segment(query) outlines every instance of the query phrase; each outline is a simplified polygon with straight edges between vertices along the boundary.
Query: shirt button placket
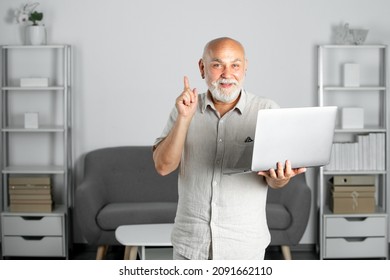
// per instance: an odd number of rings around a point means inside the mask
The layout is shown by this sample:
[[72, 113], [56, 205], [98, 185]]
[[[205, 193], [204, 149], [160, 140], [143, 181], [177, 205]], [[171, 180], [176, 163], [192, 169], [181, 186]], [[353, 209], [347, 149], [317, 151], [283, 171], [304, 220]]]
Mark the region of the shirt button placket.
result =
[[218, 255], [218, 225], [217, 227], [218, 221], [218, 201], [220, 188], [220, 184], [222, 175], [222, 165], [225, 147], [224, 142], [224, 120], [220, 119], [218, 123], [217, 140], [217, 146], [214, 166], [213, 175], [212, 187], [211, 210], [211, 216], [210, 225], [212, 233], [212, 237], [213, 253]]

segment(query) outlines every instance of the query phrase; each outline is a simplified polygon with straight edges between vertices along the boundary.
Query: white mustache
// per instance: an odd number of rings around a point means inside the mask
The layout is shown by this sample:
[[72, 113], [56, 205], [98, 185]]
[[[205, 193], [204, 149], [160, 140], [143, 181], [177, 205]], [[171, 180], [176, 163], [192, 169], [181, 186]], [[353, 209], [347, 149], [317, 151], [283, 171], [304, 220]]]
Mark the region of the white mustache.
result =
[[215, 85], [220, 84], [231, 84], [238, 85], [238, 82], [236, 80], [232, 79], [220, 79], [216, 81], [215, 84]]

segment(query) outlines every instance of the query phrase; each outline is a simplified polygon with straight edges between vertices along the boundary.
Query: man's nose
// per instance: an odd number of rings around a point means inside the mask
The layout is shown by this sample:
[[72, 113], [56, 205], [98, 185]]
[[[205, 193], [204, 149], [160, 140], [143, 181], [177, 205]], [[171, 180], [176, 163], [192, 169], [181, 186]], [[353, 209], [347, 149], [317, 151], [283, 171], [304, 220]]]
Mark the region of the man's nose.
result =
[[232, 72], [230, 68], [228, 67], [224, 67], [223, 71], [221, 75], [222, 77], [228, 79], [232, 77]]

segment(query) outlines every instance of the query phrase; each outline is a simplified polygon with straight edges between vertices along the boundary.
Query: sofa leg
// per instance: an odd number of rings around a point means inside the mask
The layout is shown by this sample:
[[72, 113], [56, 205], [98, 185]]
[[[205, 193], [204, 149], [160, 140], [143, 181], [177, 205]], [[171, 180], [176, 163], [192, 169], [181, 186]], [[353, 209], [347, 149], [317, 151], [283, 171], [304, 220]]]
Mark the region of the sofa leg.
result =
[[290, 247], [286, 245], [282, 245], [281, 247], [283, 256], [285, 260], [292, 260], [291, 252]]
[[138, 247], [136, 246], [131, 246], [129, 258], [131, 260], [135, 260], [137, 259]]
[[129, 260], [130, 256], [131, 247], [129, 246], [125, 246], [124, 256], [124, 260]]
[[135, 260], [137, 259], [138, 247], [136, 246], [125, 246], [124, 259], [125, 260]]
[[108, 245], [100, 245], [97, 250], [96, 259], [97, 260], [103, 260], [106, 254], [108, 249]]

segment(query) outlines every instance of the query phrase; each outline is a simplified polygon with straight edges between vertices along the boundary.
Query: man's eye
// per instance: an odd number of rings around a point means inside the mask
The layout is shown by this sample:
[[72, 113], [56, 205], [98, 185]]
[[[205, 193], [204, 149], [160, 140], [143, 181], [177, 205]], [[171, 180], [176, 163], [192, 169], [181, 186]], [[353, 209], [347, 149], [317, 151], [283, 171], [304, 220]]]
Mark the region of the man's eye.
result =
[[221, 66], [221, 64], [213, 64], [212, 67], [215, 68], [220, 68]]
[[233, 64], [233, 66], [232, 64], [233, 68], [237, 69], [241, 66], [238, 64]]

